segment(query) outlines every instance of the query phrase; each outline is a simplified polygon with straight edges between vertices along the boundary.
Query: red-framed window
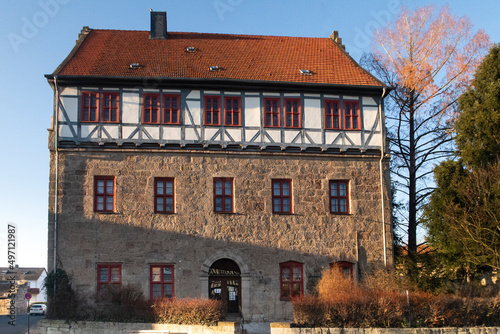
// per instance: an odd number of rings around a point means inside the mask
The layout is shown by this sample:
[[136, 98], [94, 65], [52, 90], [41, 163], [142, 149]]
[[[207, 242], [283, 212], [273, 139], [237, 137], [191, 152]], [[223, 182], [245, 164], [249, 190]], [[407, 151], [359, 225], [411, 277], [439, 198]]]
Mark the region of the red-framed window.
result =
[[272, 201], [273, 213], [292, 213], [292, 184], [291, 180], [287, 179], [280, 179], [276, 180], [272, 180]]
[[284, 99], [285, 119], [285, 128], [301, 128], [301, 100], [299, 99]]
[[330, 264], [330, 269], [336, 269], [341, 271], [344, 276], [351, 279], [351, 280], [355, 280], [354, 279], [353, 271], [354, 265], [352, 262], [344, 261], [339, 261], [331, 263]]
[[83, 91], [81, 94], [81, 116], [80, 120], [83, 122], [99, 122], [99, 92], [93, 92]]
[[341, 127], [341, 116], [340, 101], [338, 100], [325, 100], [324, 104], [325, 116], [325, 129], [340, 129]]
[[280, 98], [263, 98], [264, 112], [264, 127], [280, 127], [281, 109], [281, 102]]
[[204, 108], [204, 114], [205, 118], [204, 121], [204, 125], [221, 125], [221, 100], [220, 96], [205, 96], [204, 103], [205, 101]]
[[174, 298], [174, 265], [150, 265], [150, 299], [159, 298]]
[[147, 93], [143, 95], [143, 109], [142, 122], [145, 123], [158, 124], [160, 121], [160, 112], [161, 94], [156, 94]]
[[298, 297], [303, 295], [303, 263], [293, 261], [289, 261], [284, 263], [280, 263], [280, 300], [290, 300], [294, 297]]
[[241, 98], [239, 97], [226, 97], [225, 99], [225, 103], [224, 107], [225, 111], [225, 119], [224, 124], [227, 126], [241, 126]]
[[330, 180], [329, 185], [330, 211], [330, 212], [336, 214], [349, 214], [349, 181], [343, 180], [342, 181], [336, 180]]
[[213, 185], [214, 183], [214, 211], [220, 213], [230, 213], [234, 212], [234, 203], [233, 178], [214, 178]]
[[349, 130], [359, 130], [360, 128], [360, 119], [359, 114], [360, 116], [359, 102], [357, 101], [344, 101], [343, 105], [344, 117], [344, 129]]
[[101, 120], [102, 122], [117, 123], [119, 120], [119, 115], [120, 93], [104, 92], [102, 94], [102, 111]]
[[175, 199], [174, 178], [155, 178], [155, 213], [175, 213]]
[[180, 124], [180, 95], [164, 94], [163, 97], [163, 124]]
[[118, 289], [121, 285], [122, 279], [121, 264], [97, 264], [97, 297], [100, 298], [105, 297], [107, 292], [112, 289]]
[[94, 181], [94, 212], [114, 212], [115, 208], [115, 180], [114, 176], [95, 176]]

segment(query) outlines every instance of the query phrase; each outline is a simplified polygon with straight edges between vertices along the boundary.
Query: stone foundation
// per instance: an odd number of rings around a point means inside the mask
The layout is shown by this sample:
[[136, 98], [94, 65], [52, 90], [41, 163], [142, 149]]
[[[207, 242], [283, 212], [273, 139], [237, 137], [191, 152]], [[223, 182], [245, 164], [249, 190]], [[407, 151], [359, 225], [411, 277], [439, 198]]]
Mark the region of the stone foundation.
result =
[[448, 328], [291, 328], [290, 323], [270, 323], [271, 330], [271, 334], [439, 334], [496, 334], [500, 333], [500, 327], [483, 327], [461, 328], [452, 327]]
[[62, 320], [40, 320], [38, 326], [39, 334], [140, 334], [169, 334], [224, 334], [241, 334], [240, 325], [238, 322], [219, 322], [217, 326], [187, 325], [163, 324], [139, 323], [96, 322], [85, 321], [69, 322]]

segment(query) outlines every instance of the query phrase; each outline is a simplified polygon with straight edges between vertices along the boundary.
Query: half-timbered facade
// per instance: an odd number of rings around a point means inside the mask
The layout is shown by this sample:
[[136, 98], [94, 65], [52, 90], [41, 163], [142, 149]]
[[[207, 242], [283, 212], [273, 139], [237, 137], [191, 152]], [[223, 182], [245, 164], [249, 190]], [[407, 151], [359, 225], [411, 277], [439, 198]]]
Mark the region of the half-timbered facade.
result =
[[54, 90], [54, 116], [49, 138], [51, 161], [49, 204], [49, 268], [62, 267], [73, 276], [75, 288], [90, 299], [97, 298], [111, 286], [135, 285], [149, 298], [166, 297], [205, 297], [222, 299], [229, 313], [238, 313], [248, 321], [291, 319], [290, 298], [311, 292], [323, 269], [338, 263], [354, 279], [373, 268], [392, 264], [392, 233], [390, 221], [388, 166], [383, 101], [388, 89], [354, 62], [336, 38], [310, 38], [167, 32], [165, 13], [152, 12], [152, 30], [146, 31], [94, 30], [84, 27], [72, 52], [48, 79]]

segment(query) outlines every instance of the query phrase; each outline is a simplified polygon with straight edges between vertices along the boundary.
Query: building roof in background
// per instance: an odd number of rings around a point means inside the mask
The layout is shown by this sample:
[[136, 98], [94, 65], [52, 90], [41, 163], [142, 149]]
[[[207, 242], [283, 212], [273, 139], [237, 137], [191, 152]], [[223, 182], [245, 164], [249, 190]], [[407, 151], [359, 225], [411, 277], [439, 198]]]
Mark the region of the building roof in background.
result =
[[[149, 39], [150, 31], [104, 30], [95, 30], [84, 27], [76, 46], [67, 58], [52, 75], [64, 76], [119, 77], [139, 78], [147, 77], [182, 79], [219, 79], [243, 81], [256, 81], [353, 86], [384, 87], [385, 85], [362, 68], [331, 38], [314, 38], [221, 34], [174, 32], [168, 32], [168, 39]], [[310, 72], [302, 74], [300, 70], [306, 70]]]
[[18, 281], [22, 280], [27, 281], [35, 281], [39, 279], [43, 272], [46, 272], [45, 268], [27, 268], [19, 267], [12, 270], [7, 267], [0, 267], [0, 281], [9, 281], [11, 276], [15, 275], [16, 279], [14, 280]]

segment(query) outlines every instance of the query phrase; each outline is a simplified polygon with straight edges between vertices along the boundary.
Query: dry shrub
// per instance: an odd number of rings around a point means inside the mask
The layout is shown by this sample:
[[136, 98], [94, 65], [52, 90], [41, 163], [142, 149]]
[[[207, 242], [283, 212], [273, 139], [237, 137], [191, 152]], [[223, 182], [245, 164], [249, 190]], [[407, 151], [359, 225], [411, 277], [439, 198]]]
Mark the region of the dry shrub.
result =
[[293, 306], [293, 314], [295, 322], [304, 326], [314, 326], [318, 324], [325, 324], [325, 311], [326, 303], [322, 302], [315, 296], [307, 295], [299, 298], [295, 298], [292, 300]]
[[317, 286], [317, 296], [307, 296], [293, 300], [294, 319], [298, 326], [358, 327], [362, 328], [373, 327], [395, 328], [402, 327], [451, 327], [500, 326], [500, 298], [464, 298], [448, 294], [434, 295], [416, 290], [410, 291], [402, 289], [397, 277], [391, 271], [379, 270], [366, 277], [362, 284], [355, 283], [349, 278], [344, 276], [340, 270], [333, 269], [325, 271]]
[[323, 271], [322, 276], [316, 287], [317, 292], [320, 299], [326, 302], [332, 303], [358, 299], [363, 295], [362, 287], [360, 285], [356, 284], [348, 277], [344, 275], [340, 268], [334, 267]]
[[131, 285], [127, 285], [122, 287], [109, 287], [106, 291], [101, 294], [101, 298], [97, 301], [90, 311], [91, 315], [90, 316], [91, 320], [125, 322], [153, 322], [153, 314], [151, 308], [151, 304], [144, 296], [141, 290], [138, 286]]
[[215, 325], [224, 317], [224, 309], [221, 301], [210, 299], [157, 299], [154, 302], [152, 307], [156, 322], [161, 323], [186, 324], [209, 325]]

